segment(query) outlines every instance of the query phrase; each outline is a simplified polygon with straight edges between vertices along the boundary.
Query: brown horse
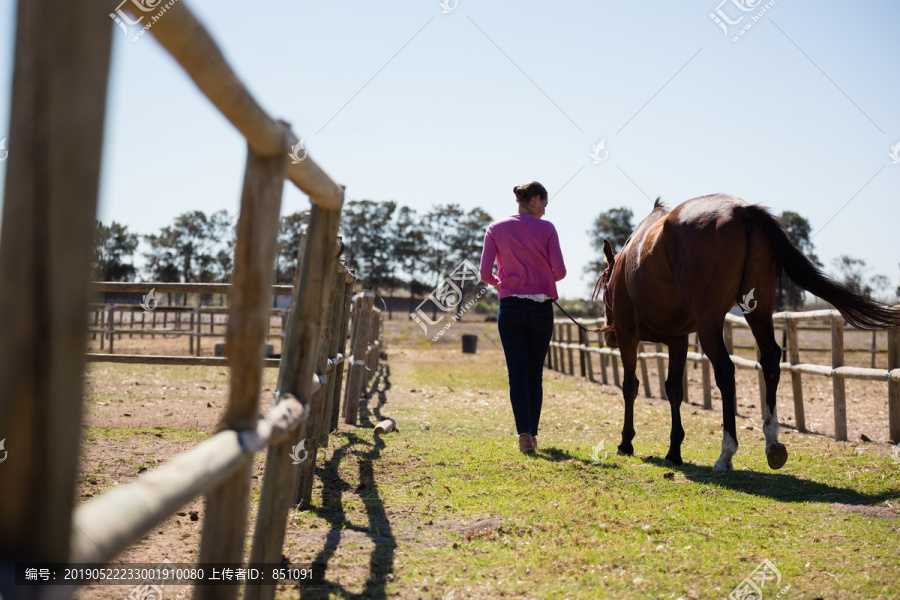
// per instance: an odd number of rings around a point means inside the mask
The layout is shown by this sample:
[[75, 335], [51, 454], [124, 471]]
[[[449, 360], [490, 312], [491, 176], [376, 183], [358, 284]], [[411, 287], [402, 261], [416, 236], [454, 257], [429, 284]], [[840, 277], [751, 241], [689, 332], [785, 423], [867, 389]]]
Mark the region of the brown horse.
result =
[[671, 211], [657, 199], [651, 214], [636, 228], [616, 257], [605, 240], [604, 251], [608, 265], [594, 291], [603, 290], [607, 317], [605, 335], [607, 346], [620, 349], [624, 372], [625, 417], [618, 454], [633, 455], [633, 406], [639, 385], [635, 372], [639, 340], [667, 344], [670, 353], [665, 389], [670, 403], [672, 423], [667, 464], [682, 465], [681, 446], [684, 436], [679, 410], [684, 396], [682, 381], [690, 333], [697, 331], [704, 352], [711, 361], [723, 402], [723, 449], [713, 468], [718, 471], [732, 471], [732, 459], [738, 448], [735, 426], [735, 369], [722, 338], [725, 315], [739, 301], [759, 348], [766, 391], [764, 430], [767, 461], [772, 470], [781, 468], [788, 458], [785, 446], [778, 442], [779, 429], [776, 405], [776, 391], [780, 376], [781, 349], [775, 338], [772, 317], [779, 274], [786, 275], [793, 283], [834, 305], [850, 324], [866, 329], [900, 326], [900, 310], [879, 303], [857, 293], [823, 274], [791, 241], [780, 222], [764, 208], [728, 195], [718, 194], [688, 200]]

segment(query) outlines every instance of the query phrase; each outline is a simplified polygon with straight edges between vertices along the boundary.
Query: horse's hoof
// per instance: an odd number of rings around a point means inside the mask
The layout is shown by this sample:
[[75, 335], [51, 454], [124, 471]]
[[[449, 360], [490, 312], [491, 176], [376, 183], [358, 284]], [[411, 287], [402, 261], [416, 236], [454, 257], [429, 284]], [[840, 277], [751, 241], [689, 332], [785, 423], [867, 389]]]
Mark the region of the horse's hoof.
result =
[[726, 463], [720, 460], [717, 460], [713, 467], [714, 471], [723, 473], [733, 471], [733, 466], [730, 462]]
[[683, 462], [680, 456], [666, 455], [664, 462], [665, 466], [682, 466]]
[[766, 449], [766, 454], [768, 463], [771, 469], [776, 470], [781, 468], [786, 462], [788, 457], [788, 453], [785, 446], [782, 444], [777, 442], [769, 445]]
[[633, 456], [633, 448], [630, 447], [626, 448], [621, 447], [623, 446], [618, 446], [616, 454], [620, 456]]

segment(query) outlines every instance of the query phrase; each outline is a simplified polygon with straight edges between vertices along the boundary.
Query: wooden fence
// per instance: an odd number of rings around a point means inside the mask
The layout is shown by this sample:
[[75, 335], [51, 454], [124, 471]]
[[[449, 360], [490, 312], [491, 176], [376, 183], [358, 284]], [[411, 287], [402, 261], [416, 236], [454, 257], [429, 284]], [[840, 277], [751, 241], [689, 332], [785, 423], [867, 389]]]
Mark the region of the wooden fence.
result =
[[[100, 351], [106, 348], [106, 353], [88, 353], [87, 362], [99, 362], [196, 365], [225, 364], [224, 359], [195, 361], [190, 357], [201, 357], [201, 341], [205, 338], [221, 338], [226, 335], [230, 309], [225, 307], [163, 305], [147, 311], [139, 305], [127, 304], [101, 304], [95, 303], [90, 305], [89, 331], [93, 341], [99, 336]], [[187, 350], [190, 356], [157, 357], [144, 355], [114, 354], [114, 340], [127, 336], [132, 339], [135, 335], [155, 339], [157, 335], [163, 336], [188, 337]], [[161, 293], [198, 294], [209, 294], [212, 288], [218, 294], [228, 294], [230, 284], [195, 284], [148, 282], [141, 283], [123, 282], [93, 282], [92, 287], [94, 292], [120, 292], [125, 291], [148, 292], [153, 288]], [[271, 307], [266, 325], [265, 337], [267, 341], [274, 337], [284, 340], [289, 310]], [[289, 285], [272, 285], [272, 295], [291, 295], [293, 290]], [[264, 363], [264, 367], [278, 367], [278, 361], [269, 359]], [[276, 321], [277, 333], [272, 331], [272, 319]]]
[[[181, 0], [153, 24], [152, 33], [208, 98], [247, 140], [247, 160], [236, 239], [227, 339], [231, 382], [228, 405], [217, 434], [135, 481], [74, 508], [74, 496], [79, 465], [88, 309], [92, 291], [88, 283], [96, 215], [112, 31], [107, 6], [91, 0], [36, 0], [18, 3], [7, 170], [0, 241], [0, 314], [16, 316], [0, 327], [0, 421], [8, 457], [0, 469], [0, 540], [0, 593], [5, 599], [69, 597], [75, 590], [55, 586], [22, 589], [11, 578], [15, 564], [24, 560], [56, 563], [109, 561], [186, 502], [204, 493], [206, 498], [199, 563], [242, 563], [249, 501], [251, 454], [268, 446], [266, 470], [250, 559], [257, 563], [280, 563], [288, 511], [299, 490], [300, 473], [292, 466], [291, 450], [303, 437], [324, 435], [316, 416], [324, 413], [323, 389], [339, 394], [336, 381], [313, 376], [327, 373], [329, 359], [340, 375], [340, 329], [347, 312], [333, 297], [339, 279], [335, 243], [344, 191], [310, 158], [288, 163], [288, 151], [297, 141], [288, 124], [272, 119], [243, 85], [208, 32]], [[279, 377], [277, 405], [262, 420], [258, 415], [265, 337], [284, 179], [295, 183], [313, 202], [307, 234], [301, 246]], [[197, 586], [194, 599], [237, 598], [237, 586]], [[249, 584], [245, 598], [273, 598], [275, 587]], [[132, 2], [123, 7], [140, 17]]]
[[[773, 314], [773, 321], [784, 326], [786, 361], [780, 363], [781, 372], [790, 373], [790, 378], [796, 426], [799, 431], [806, 431], [802, 383], [803, 375], [827, 377], [833, 381], [835, 440], [847, 441], [845, 380], [883, 381], [887, 383], [889, 435], [894, 442], [900, 441], [900, 329], [887, 329], [887, 369], [846, 366], [844, 342], [845, 322], [837, 310], [818, 310], [805, 312], [782, 312]], [[606, 347], [601, 334], [583, 331], [568, 320], [559, 319], [554, 322], [553, 336], [547, 358], [547, 366], [561, 373], [575, 375], [575, 353], [578, 352], [579, 376], [595, 381], [592, 354], [600, 354], [601, 383], [609, 384], [607, 369], [611, 366], [614, 385], [620, 386], [619, 350]], [[816, 350], [799, 347], [798, 324], [811, 321], [828, 321], [831, 334], [831, 365], [801, 362], [801, 353]], [[647, 361], [656, 361], [659, 395], [665, 399], [666, 354], [660, 344], [641, 343], [638, 356], [639, 375], [646, 398], [652, 397]], [[733, 333], [735, 327], [749, 328], [744, 318], [729, 314], [725, 320], [724, 339], [733, 363], [738, 368], [753, 369], [758, 372], [760, 407], [761, 415], [764, 419], [765, 385], [760, 363], [734, 354]], [[703, 405], [707, 410], [712, 408], [712, 387], [711, 366], [707, 357], [696, 350], [700, 347], [695, 344], [695, 350], [688, 352], [688, 361], [701, 364]], [[603, 318], [578, 321], [588, 329], [602, 326], [605, 322]], [[689, 394], [687, 372], [685, 368], [684, 383], [685, 401]], [[874, 368], [874, 356], [879, 350], [874, 348], [872, 364]], [[646, 351], [647, 345], [654, 346], [653, 351]], [[591, 341], [592, 334], [597, 336], [596, 342]], [[869, 352], [868, 347], [857, 350]]]

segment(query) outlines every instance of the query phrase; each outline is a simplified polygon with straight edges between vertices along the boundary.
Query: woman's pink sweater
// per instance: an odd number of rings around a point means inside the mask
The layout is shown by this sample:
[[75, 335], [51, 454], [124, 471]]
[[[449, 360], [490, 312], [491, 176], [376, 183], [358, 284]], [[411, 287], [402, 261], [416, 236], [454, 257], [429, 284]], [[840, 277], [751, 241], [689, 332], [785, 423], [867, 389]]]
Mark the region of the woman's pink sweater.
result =
[[[530, 295], [543, 294], [554, 300], [558, 299], [555, 282], [565, 278], [566, 272], [557, 233], [553, 224], [525, 213], [520, 213], [492, 223], [486, 231], [480, 267], [480, 276], [483, 282], [497, 286], [500, 299], [513, 295]], [[495, 258], [499, 272], [494, 276], [493, 269]]]

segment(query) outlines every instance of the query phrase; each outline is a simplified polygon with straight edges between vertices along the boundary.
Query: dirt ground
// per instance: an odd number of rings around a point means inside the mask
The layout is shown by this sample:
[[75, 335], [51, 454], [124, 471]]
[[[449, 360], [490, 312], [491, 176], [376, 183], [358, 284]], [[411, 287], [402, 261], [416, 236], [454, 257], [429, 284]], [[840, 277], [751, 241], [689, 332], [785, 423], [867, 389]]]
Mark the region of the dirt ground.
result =
[[[157, 467], [211, 435], [228, 401], [229, 371], [221, 367], [159, 367], [94, 363], [88, 369], [81, 479], [76, 495], [81, 503], [107, 490], [134, 480], [142, 469]], [[397, 315], [385, 325], [389, 363], [397, 374], [413, 358], [426, 351], [439, 360], [459, 360], [462, 333], [479, 334], [478, 357], [495, 362], [499, 371], [504, 367], [496, 325], [472, 318], [459, 323], [435, 344], [426, 343], [416, 325]], [[116, 560], [124, 563], [196, 562], [204, 509], [202, 497], [189, 503]], [[847, 418], [849, 438], [855, 447], [864, 434], [880, 452], [888, 452], [887, 383], [847, 381]], [[438, 522], [412, 518], [387, 506], [384, 514], [369, 521], [391, 523], [391, 536], [404, 544], [404, 551], [444, 543], [447, 532], [468, 532], [500, 527], [489, 514], [464, 522]], [[391, 391], [391, 403], [427, 407], [428, 403], [473, 402], [479, 409], [496, 411], [504, 425], [512, 432], [505, 393], [433, 389], [424, 395], [415, 385], [397, 375]], [[291, 511], [284, 554], [294, 564], [310, 563], [328, 554], [330, 529], [304, 527], [304, 514]], [[805, 422], [812, 435], [832, 436], [834, 429], [831, 379], [803, 375]], [[739, 435], [761, 437], [757, 372], [737, 369]], [[116, 353], [188, 355], [187, 338], [125, 336], [115, 341]], [[343, 425], [321, 457], [320, 478], [334, 477], [337, 463], [346, 453], [381, 451], [366, 441], [364, 450], [357, 450], [357, 429]], [[346, 560], [343, 566], [330, 565], [328, 578], [349, 589], [360, 589], [359, 577], [366, 578], [368, 564], [355, 568]], [[252, 540], [255, 511], [265, 463], [265, 452], [258, 453], [254, 459], [247, 541]], [[779, 416], [786, 430], [794, 427], [790, 377], [783, 376], [778, 394]], [[342, 536], [342, 548], [357, 549], [360, 557], [372, 552], [372, 533], [348, 530]], [[83, 587], [78, 597], [102, 600], [127, 597], [132, 589], [112, 586]], [[701, 370], [689, 368], [688, 404], [682, 414], [702, 406]], [[260, 401], [262, 413], [270, 408], [277, 369], [266, 369]], [[655, 361], [650, 361], [649, 378], [660, 418], [668, 418], [668, 406], [659, 399]], [[342, 491], [344, 505], [358, 504], [362, 511], [366, 502], [365, 481], [358, 488]], [[802, 338], [802, 345], [812, 348], [830, 346], [830, 334], [815, 332]], [[590, 390], [620, 404], [621, 392], [615, 386], [596, 383]], [[871, 343], [871, 334], [847, 335], [846, 348], [863, 347]], [[830, 364], [829, 353], [805, 352], [802, 361]], [[869, 366], [869, 354], [848, 352], [848, 363]], [[204, 338], [202, 355], [211, 356], [214, 342], [223, 338]], [[713, 388], [713, 415], [720, 415], [721, 399], [717, 389]], [[560, 381], [572, 377], [545, 370], [545, 381]], [[735, 345], [750, 344], [749, 335], [735, 331]], [[600, 380], [599, 356], [593, 356], [594, 374]], [[93, 340], [88, 351], [100, 352], [98, 340]], [[885, 366], [885, 356], [879, 355], [879, 366]], [[316, 488], [321, 491], [323, 483], [317, 479]], [[190, 589], [178, 597], [189, 598]]]

